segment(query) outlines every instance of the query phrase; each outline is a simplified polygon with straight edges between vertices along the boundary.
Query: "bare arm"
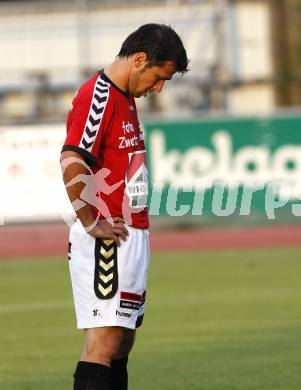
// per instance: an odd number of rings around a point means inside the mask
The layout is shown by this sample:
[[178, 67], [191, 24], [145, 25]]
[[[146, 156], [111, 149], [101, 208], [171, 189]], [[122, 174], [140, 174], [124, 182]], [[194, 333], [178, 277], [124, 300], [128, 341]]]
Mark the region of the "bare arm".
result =
[[[91, 229], [88, 228], [95, 223], [95, 219], [93, 215], [91, 204], [86, 203], [80, 209], [75, 211], [83, 226], [91, 236], [107, 239], [113, 239], [119, 246], [121, 237], [124, 241], [129, 233], [124, 225], [124, 220], [119, 217], [112, 217], [113, 225], [104, 219], [99, 220], [96, 225]], [[81, 199], [81, 193], [85, 186], [85, 183], [81, 182], [77, 182], [70, 186], [66, 185], [79, 175], [89, 175], [90, 173], [88, 169], [80, 161], [84, 162], [84, 158], [80, 154], [73, 151], [64, 151], [61, 155], [61, 160], [60, 160], [63, 173], [63, 178], [67, 193], [71, 202], [78, 201]], [[71, 161], [72, 157], [75, 161]]]

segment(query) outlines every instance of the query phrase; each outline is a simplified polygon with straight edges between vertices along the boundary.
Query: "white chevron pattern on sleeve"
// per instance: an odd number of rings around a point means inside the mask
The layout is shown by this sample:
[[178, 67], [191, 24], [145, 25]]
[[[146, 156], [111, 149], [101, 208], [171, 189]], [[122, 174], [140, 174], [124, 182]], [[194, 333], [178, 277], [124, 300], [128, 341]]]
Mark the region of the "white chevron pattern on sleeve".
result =
[[91, 152], [98, 133], [105, 109], [107, 103], [109, 99], [110, 88], [110, 84], [101, 79], [100, 75], [95, 84], [92, 101], [85, 125], [85, 129], [83, 133], [79, 147]]

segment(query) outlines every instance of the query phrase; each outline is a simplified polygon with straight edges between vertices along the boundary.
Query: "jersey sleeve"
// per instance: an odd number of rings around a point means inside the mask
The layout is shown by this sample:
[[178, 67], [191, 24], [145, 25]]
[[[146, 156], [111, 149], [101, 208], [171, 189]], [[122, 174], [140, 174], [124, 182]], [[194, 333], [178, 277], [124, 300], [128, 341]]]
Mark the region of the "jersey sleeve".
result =
[[88, 82], [81, 87], [73, 101], [72, 108], [68, 115], [67, 124], [67, 136], [62, 151], [74, 151], [82, 155], [90, 166], [95, 165], [101, 144], [112, 115], [112, 106], [109, 102], [110, 98], [110, 84], [98, 77], [95, 82]]

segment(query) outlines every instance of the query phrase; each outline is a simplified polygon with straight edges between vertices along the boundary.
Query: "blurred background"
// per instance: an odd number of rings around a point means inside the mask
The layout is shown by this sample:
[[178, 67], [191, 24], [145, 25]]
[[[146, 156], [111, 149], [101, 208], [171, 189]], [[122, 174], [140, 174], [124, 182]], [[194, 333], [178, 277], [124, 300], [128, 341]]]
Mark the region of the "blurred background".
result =
[[48, 1], [0, 1], [1, 29], [1, 58], [0, 62], [1, 76], [1, 123], [63, 123], [72, 98], [80, 83], [97, 70], [109, 64], [115, 57], [125, 37], [140, 25], [152, 21], [171, 24], [182, 37], [191, 61], [189, 74], [170, 83], [164, 94], [156, 95], [149, 99], [138, 99], [141, 113], [157, 112], [166, 115], [196, 115], [212, 113], [217, 110], [229, 114], [265, 114], [286, 107], [297, 107], [301, 104], [300, 87], [300, 40], [298, 34], [300, 23], [300, 4], [298, 0], [281, 0], [277, 1], [243, 0], [124, 0], [98, 1], [94, 0]]
[[297, 33], [300, 21], [300, 3], [296, 0], [265, 1], [197, 0], [115, 0], [107, 1], [85, 0], [63, 1], [1, 1], [1, 63], [1, 123], [59, 123], [64, 121], [74, 93], [82, 81], [99, 69], [110, 63], [115, 57], [125, 37], [140, 25], [152, 21], [171, 24], [182, 37], [191, 61], [189, 74], [184, 78], [180, 77], [168, 86], [164, 94], [143, 100], [139, 99], [140, 113], [158, 112], [167, 115], [201, 115], [218, 110], [230, 114], [265, 114], [282, 107], [298, 107], [300, 103], [300, 41]]
[[76, 332], [67, 262], [68, 225], [72, 223], [72, 211], [63, 186], [59, 163], [60, 151], [65, 138], [65, 122], [74, 95], [82, 82], [114, 60], [126, 36], [142, 24], [153, 22], [170, 24], [181, 36], [190, 59], [189, 72], [183, 76], [177, 75], [165, 85], [163, 92], [136, 100], [141, 122], [144, 128], [149, 162], [152, 263], [149, 279], [148, 302], [146, 319], [130, 362], [130, 388], [150, 390], [200, 389], [205, 390], [297, 390], [301, 388], [300, 361], [300, 264], [301, 224], [301, 0], [19, 0], [0, 0], [0, 261], [0, 388], [4, 390], [65, 390], [71, 387], [73, 369], [81, 346], [81, 334]]
[[[61, 221], [72, 212], [62, 184], [58, 158], [65, 135], [65, 122], [74, 94], [82, 82], [114, 60], [125, 37], [142, 24], [150, 22], [166, 23], [175, 28], [183, 40], [190, 60], [190, 71], [184, 75], [176, 75], [171, 83], [167, 83], [163, 93], [137, 100], [140, 117], [146, 132], [153, 203], [150, 208], [154, 228], [169, 225], [220, 225], [280, 222], [298, 223], [300, 213], [291, 212], [291, 202], [299, 202], [301, 194], [301, 138], [300, 125], [301, 103], [300, 80], [301, 44], [298, 32], [301, 21], [301, 2], [297, 0], [262, 1], [258, 0], [130, 0], [18, 1], [0, 1], [0, 176], [1, 180], [0, 203], [0, 220], [2, 224], [51, 221]], [[284, 200], [280, 201], [276, 216], [272, 219], [266, 212], [266, 186], [272, 181], [283, 181], [280, 193]], [[225, 208], [228, 191], [239, 181], [237, 204], [231, 212], [224, 212], [211, 208], [219, 194], [219, 181], [224, 181], [224, 202], [220, 208]], [[243, 187], [252, 187], [256, 181], [265, 187], [255, 194], [249, 215], [243, 216], [240, 211]], [[166, 207], [168, 190], [179, 189], [177, 209], [181, 203], [191, 205], [185, 215]], [[203, 184], [207, 185], [204, 202], [195, 213], [196, 192]], [[161, 184], [164, 189], [159, 210], [156, 204]], [[169, 157], [176, 150], [179, 160], [172, 166]]]
[[[72, 211], [63, 186], [58, 161], [65, 134], [65, 122], [74, 94], [81, 84], [95, 72], [113, 61], [125, 37], [142, 24], [150, 22], [166, 23], [174, 27], [182, 38], [190, 60], [190, 71], [184, 75], [176, 75], [173, 81], [166, 84], [164, 92], [136, 100], [145, 131], [149, 158], [150, 188], [150, 211], [153, 229], [175, 227], [237, 226], [254, 224], [287, 223], [298, 224], [301, 213], [291, 205], [300, 202], [301, 192], [301, 94], [300, 83], [301, 44], [298, 32], [301, 21], [301, 2], [297, 0], [264, 1], [258, 0], [148, 0], [103, 1], [89, 0], [59, 1], [0, 1], [0, 176], [1, 180], [0, 203], [0, 221], [2, 225], [51, 222], [61, 222], [61, 228], [66, 230]], [[280, 198], [275, 204], [276, 213], [267, 211], [267, 198], [270, 190], [269, 183], [283, 182], [278, 190]], [[248, 213], [241, 212], [246, 188], [254, 190]], [[176, 192], [177, 202], [171, 206], [166, 203]], [[202, 202], [197, 194], [205, 187]], [[171, 163], [175, 151], [178, 157], [176, 163]], [[255, 191], [256, 184], [264, 187]]]

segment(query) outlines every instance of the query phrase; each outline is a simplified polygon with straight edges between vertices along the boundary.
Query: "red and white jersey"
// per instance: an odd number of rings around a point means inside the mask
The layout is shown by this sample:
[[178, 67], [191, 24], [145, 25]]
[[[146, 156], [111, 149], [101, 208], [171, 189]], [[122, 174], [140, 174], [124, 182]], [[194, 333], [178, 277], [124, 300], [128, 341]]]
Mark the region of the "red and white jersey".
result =
[[[134, 97], [121, 90], [103, 73], [99, 72], [81, 86], [73, 101], [73, 106], [68, 116], [67, 125], [67, 136], [62, 151], [71, 150], [83, 155], [91, 168], [94, 177], [98, 178], [97, 194], [89, 194], [89, 198], [100, 199], [102, 207], [97, 207], [95, 202], [91, 201], [96, 216], [100, 212], [100, 216], [124, 217], [134, 227], [144, 229], [149, 227], [147, 206], [148, 176], [146, 155], [143, 132], [138, 120]], [[131, 215], [130, 220], [127, 215]]]

